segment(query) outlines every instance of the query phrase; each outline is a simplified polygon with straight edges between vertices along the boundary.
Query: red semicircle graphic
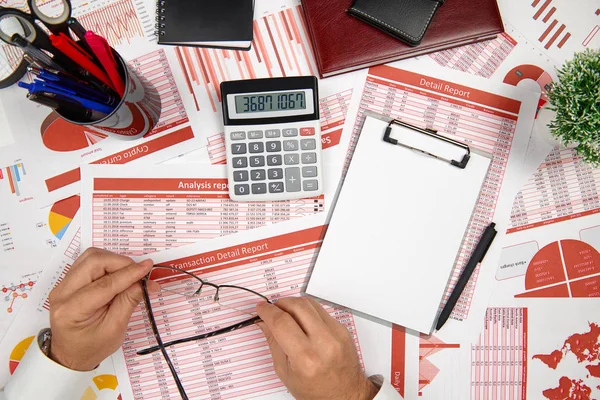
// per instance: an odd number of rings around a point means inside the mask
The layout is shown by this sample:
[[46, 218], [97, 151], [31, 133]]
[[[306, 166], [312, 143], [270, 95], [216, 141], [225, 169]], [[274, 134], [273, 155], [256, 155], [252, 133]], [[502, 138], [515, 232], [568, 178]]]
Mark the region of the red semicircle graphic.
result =
[[92, 131], [81, 126], [70, 123], [61, 118], [53, 111], [43, 122], [41, 128], [42, 141], [48, 149], [59, 152], [66, 152], [78, 150], [91, 146], [106, 138], [107, 135]]
[[514, 297], [600, 297], [600, 253], [590, 245], [582, 241], [571, 239], [567, 239], [551, 243], [539, 250], [530, 262], [525, 277], [525, 292]]

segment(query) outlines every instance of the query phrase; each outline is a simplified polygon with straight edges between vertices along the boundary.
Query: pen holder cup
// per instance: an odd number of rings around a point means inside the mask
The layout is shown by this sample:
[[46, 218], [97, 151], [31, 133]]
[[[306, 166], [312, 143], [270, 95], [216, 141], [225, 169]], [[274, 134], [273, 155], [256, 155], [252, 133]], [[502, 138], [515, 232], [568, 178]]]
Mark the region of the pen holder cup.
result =
[[119, 66], [119, 72], [125, 83], [125, 89], [123, 97], [112, 112], [99, 120], [88, 122], [80, 122], [69, 118], [69, 116], [56, 110], [60, 117], [73, 124], [87, 127], [99, 133], [122, 140], [133, 140], [138, 139], [151, 132], [158, 122], [161, 112], [161, 100], [157, 89], [146, 79], [136, 74], [113, 48], [113, 53]]

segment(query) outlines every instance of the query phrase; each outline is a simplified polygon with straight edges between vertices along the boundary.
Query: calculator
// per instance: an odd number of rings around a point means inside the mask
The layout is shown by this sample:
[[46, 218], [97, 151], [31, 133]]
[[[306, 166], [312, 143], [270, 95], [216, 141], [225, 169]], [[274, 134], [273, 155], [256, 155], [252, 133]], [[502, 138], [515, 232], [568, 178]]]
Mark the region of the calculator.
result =
[[221, 83], [221, 89], [229, 189], [230, 198], [235, 201], [267, 201], [286, 200], [316, 196], [323, 193], [322, 149], [319, 119], [318, 84], [317, 78], [313, 76], [293, 77], [229, 81]]

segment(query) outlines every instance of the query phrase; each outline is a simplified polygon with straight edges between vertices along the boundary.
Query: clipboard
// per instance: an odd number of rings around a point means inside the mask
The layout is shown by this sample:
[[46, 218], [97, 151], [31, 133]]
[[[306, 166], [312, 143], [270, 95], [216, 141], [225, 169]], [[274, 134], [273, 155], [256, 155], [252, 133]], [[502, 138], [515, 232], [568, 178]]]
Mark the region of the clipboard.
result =
[[475, 151], [466, 144], [427, 129], [412, 126], [404, 122], [367, 114], [355, 152], [330, 220], [329, 225], [306, 291], [310, 294], [323, 299], [425, 334], [431, 334], [443, 296], [472, 216], [491, 162], [490, 156]]

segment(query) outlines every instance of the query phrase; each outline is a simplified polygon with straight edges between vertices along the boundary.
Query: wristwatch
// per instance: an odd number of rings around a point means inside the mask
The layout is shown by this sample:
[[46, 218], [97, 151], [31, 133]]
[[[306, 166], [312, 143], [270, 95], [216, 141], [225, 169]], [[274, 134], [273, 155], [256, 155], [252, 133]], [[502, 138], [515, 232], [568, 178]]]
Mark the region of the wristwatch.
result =
[[42, 331], [38, 337], [38, 342], [41, 350], [48, 358], [50, 354], [51, 343], [52, 333], [50, 329], [46, 329]]

